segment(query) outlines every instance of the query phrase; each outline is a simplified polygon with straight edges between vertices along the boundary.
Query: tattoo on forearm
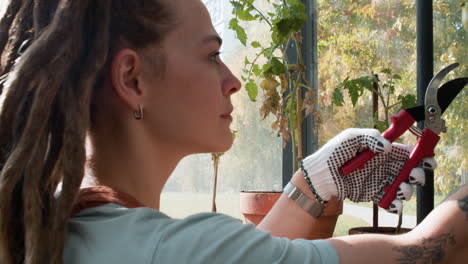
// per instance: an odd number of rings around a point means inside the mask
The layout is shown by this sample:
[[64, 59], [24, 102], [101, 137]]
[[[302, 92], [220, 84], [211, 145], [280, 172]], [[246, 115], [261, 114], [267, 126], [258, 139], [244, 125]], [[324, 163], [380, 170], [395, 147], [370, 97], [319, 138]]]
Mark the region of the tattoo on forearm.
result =
[[445, 256], [445, 250], [448, 245], [453, 246], [456, 244], [454, 235], [452, 230], [452, 232], [444, 234], [434, 238], [429, 238], [423, 239], [421, 245], [406, 246], [394, 247], [393, 250], [402, 254], [397, 258], [398, 263], [405, 264], [430, 263], [441, 263]]
[[465, 196], [465, 197], [459, 200], [458, 203], [459, 208], [464, 212], [466, 218], [468, 221], [468, 196]]

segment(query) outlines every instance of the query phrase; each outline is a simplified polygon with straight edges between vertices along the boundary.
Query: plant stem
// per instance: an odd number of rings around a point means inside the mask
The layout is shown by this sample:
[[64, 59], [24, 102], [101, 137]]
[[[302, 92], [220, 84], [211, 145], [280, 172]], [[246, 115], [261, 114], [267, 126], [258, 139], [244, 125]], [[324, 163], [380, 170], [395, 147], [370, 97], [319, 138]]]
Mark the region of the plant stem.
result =
[[301, 47], [301, 43], [297, 38], [295, 34], [293, 34], [293, 38], [295, 42], [296, 46], [297, 58], [297, 63], [301, 68], [295, 81], [294, 85], [296, 90], [297, 102], [296, 110], [297, 120], [297, 133], [298, 137], [297, 142], [297, 162], [299, 168], [300, 162], [303, 158], [302, 139], [302, 124], [303, 118], [302, 114], [303, 102], [302, 88], [299, 84], [303, 78], [304, 73], [303, 68], [303, 60]]
[[388, 106], [388, 108], [389, 110], [396, 106], [401, 104], [400, 100], [399, 102], [395, 103], [392, 105]]
[[214, 182], [212, 200], [212, 207], [211, 211], [213, 212], [217, 212], [216, 202], [217, 184], [218, 175], [219, 161], [219, 156], [215, 154], [212, 154], [213, 163], [214, 171]]
[[302, 108], [302, 89], [298, 88], [296, 88], [297, 98], [297, 103], [296, 107], [297, 115], [297, 122], [296, 126], [297, 132], [297, 158], [296, 163], [298, 164], [298, 168], [300, 166], [300, 162], [303, 158], [302, 147], [302, 114], [301, 116]]
[[[387, 94], [387, 102], [385, 106], [386, 120], [385, 120], [387, 125], [389, 125], [389, 115], [390, 107], [387, 106], [390, 104], [390, 89], [392, 88], [389, 88]], [[389, 85], [392, 85], [392, 80], [390, 80]]]
[[402, 223], [402, 219], [403, 213], [401, 213], [400, 215], [399, 213], [399, 218], [398, 223], [396, 229], [396, 234], [399, 234], [401, 229]]
[[268, 49], [269, 48], [264, 48], [262, 51], [257, 54], [256, 53], [256, 57], [251, 64], [251, 66], [248, 73], [247, 78], [250, 79], [250, 75], [251, 76], [254, 65], [259, 58], [263, 53], [264, 51]]
[[[289, 107], [289, 126], [291, 142], [291, 147], [293, 159], [293, 171], [295, 171], [299, 168], [298, 166], [298, 162], [296, 153], [296, 135], [294, 132], [294, 122], [292, 122], [294, 119], [293, 103], [291, 103]], [[289, 83], [291, 98], [289, 99], [293, 101], [291, 102], [294, 102], [296, 96], [293, 90], [292, 83], [290, 79]]]
[[389, 125], [389, 109], [386, 103], [384, 96], [380, 91], [379, 86], [377, 86], [377, 93], [383, 105], [385, 117], [385, 122], [388, 128]]
[[[378, 97], [379, 90], [379, 86], [377, 81], [374, 81], [373, 84], [372, 100], [373, 114], [374, 121], [378, 120], [378, 105], [379, 95]], [[373, 229], [376, 231], [378, 228], [379, 224], [378, 217], [379, 217], [378, 212], [378, 206], [375, 202], [373, 205]], [[374, 77], [376, 80], [378, 77], [376, 74]], [[374, 128], [377, 128], [377, 126], [374, 122]]]
[[[296, 142], [293, 124], [293, 122], [289, 122], [290, 124], [290, 132], [291, 146], [293, 158], [293, 172], [298, 170], [299, 166], [298, 167], [297, 155], [295, 155], [296, 151]], [[291, 110], [290, 113], [290, 120], [292, 120], [293, 114]]]

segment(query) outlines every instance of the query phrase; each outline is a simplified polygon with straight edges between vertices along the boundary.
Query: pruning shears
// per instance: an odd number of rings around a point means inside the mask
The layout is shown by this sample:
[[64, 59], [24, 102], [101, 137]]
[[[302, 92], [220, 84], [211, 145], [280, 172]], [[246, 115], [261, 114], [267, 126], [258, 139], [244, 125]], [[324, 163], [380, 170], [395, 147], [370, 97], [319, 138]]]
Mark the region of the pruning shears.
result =
[[[439, 134], [446, 131], [445, 121], [441, 116], [453, 100], [468, 82], [468, 78], [460, 78], [452, 80], [440, 86], [441, 82], [448, 73], [460, 65], [457, 62], [444, 68], [434, 76], [429, 84], [426, 92], [424, 105], [401, 110], [397, 115], [391, 117], [391, 126], [381, 135], [389, 141], [393, 142], [399, 138], [402, 134], [408, 130], [420, 137], [419, 138], [416, 145], [412, 151], [409, 158], [393, 183], [384, 189], [385, 194], [379, 203], [379, 206], [385, 209], [389, 209], [390, 205], [396, 198], [398, 189], [401, 183], [408, 181], [411, 170], [417, 166], [423, 158], [434, 157], [434, 149], [440, 138]], [[357, 169], [363, 169], [367, 161], [378, 155], [368, 149], [360, 153], [354, 158], [342, 166], [341, 170], [346, 175]], [[422, 131], [412, 124], [419, 121], [424, 121], [424, 128]]]

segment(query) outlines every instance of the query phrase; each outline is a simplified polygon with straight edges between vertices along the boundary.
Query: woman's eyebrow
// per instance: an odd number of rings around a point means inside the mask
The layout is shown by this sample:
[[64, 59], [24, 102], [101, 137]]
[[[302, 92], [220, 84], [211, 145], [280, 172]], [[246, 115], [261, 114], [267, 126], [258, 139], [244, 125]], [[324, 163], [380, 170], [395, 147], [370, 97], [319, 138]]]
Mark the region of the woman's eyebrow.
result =
[[218, 43], [220, 47], [222, 44], [222, 39], [217, 35], [210, 35], [206, 37], [202, 40], [202, 44], [207, 44], [205, 43], [213, 42], [213, 41]]

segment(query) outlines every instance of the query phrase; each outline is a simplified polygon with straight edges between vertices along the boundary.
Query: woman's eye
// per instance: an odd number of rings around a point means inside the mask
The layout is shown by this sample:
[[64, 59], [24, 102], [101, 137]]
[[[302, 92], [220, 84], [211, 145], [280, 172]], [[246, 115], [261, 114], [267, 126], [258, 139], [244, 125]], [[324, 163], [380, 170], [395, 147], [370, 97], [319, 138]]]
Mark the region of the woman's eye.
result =
[[210, 54], [210, 59], [212, 62], [219, 63], [219, 56], [221, 53], [219, 52], [217, 52], [215, 53], [211, 55]]

